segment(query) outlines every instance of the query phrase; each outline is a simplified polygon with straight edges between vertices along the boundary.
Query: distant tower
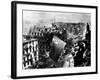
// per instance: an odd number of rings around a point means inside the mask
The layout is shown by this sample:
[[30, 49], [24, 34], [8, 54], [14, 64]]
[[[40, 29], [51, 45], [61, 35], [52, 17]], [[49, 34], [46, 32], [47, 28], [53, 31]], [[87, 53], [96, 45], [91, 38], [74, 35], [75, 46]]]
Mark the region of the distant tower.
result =
[[90, 41], [91, 39], [91, 33], [89, 24], [87, 22], [87, 26], [86, 31], [87, 29], [86, 34], [86, 40]]
[[54, 20], [52, 22], [52, 27], [57, 27], [56, 24], [56, 16], [54, 16]]

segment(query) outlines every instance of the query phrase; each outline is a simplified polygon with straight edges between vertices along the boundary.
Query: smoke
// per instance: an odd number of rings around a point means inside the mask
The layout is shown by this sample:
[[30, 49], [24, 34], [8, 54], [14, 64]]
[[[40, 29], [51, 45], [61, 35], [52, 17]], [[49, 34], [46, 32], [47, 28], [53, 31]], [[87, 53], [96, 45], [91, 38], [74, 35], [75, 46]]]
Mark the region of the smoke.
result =
[[44, 27], [42, 26], [51, 27], [51, 23], [56, 22], [72, 23], [88, 23], [86, 22], [91, 23], [91, 15], [86, 13], [73, 13], [65, 12], [67, 13], [57, 12], [51, 12], [37, 11], [23, 11], [23, 32], [28, 32], [28, 31], [30, 27], [34, 27], [34, 25], [38, 26], [39, 27]]

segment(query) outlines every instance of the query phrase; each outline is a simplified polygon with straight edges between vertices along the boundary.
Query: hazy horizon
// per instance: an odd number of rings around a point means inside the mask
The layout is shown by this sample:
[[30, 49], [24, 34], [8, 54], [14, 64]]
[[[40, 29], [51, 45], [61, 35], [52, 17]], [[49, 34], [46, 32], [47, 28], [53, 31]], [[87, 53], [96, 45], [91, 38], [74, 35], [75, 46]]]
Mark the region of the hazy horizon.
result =
[[51, 27], [51, 23], [54, 22], [58, 22], [73, 23], [88, 23], [86, 22], [91, 23], [91, 15], [88, 13], [79, 13], [65, 12], [67, 13], [63, 12], [65, 13], [61, 12], [53, 12], [39, 11], [23, 11], [23, 33], [26, 32], [28, 32], [30, 28], [30, 27], [34, 27], [34, 25], [36, 25], [40, 27], [47, 26], [47, 27]]

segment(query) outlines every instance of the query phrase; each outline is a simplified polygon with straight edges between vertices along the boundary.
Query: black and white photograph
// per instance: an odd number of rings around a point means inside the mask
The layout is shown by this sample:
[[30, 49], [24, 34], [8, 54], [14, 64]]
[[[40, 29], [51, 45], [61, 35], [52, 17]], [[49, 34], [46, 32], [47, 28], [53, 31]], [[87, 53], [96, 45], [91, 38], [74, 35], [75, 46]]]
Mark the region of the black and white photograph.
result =
[[23, 69], [31, 69], [50, 68], [59, 68], [76, 67], [82, 67], [91, 66], [91, 14], [87, 13], [83, 13], [59, 12], [53, 12], [47, 11], [49, 12], [43, 11], [35, 11], [23, 10], [23, 35], [22, 33], [23, 40], [23, 44], [22, 42], [23, 48], [23, 63], [22, 61]]
[[33, 77], [31, 78], [38, 77], [61, 76], [70, 75], [91, 74], [96, 74], [97, 72], [97, 8], [96, 6], [76, 5], [55, 4], [43, 3], [22, 2], [18, 2], [14, 1], [16, 2], [12, 2], [12, 45], [12, 78], [28, 78]]

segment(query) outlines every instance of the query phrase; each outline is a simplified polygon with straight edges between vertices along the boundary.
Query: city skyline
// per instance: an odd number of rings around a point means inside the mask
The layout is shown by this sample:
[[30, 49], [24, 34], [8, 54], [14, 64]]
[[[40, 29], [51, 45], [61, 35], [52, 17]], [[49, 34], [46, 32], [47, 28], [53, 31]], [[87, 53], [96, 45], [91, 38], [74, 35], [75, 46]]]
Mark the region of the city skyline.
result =
[[65, 12], [67, 13], [63, 12], [65, 13], [61, 12], [52, 12], [48, 11], [50, 12], [42, 11], [23, 11], [23, 32], [26, 32], [27, 33], [31, 27], [35, 27], [33, 26], [35, 25], [39, 27], [44, 27], [42, 26], [51, 27], [52, 26], [51, 23], [56, 22], [72, 23], [91, 23], [91, 15], [88, 13], [77, 13]]

